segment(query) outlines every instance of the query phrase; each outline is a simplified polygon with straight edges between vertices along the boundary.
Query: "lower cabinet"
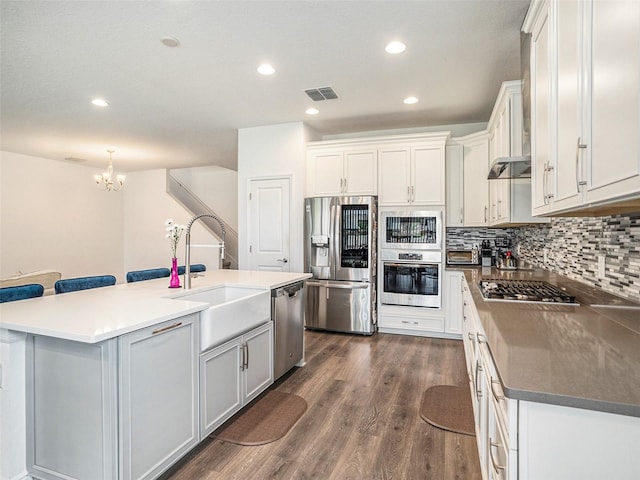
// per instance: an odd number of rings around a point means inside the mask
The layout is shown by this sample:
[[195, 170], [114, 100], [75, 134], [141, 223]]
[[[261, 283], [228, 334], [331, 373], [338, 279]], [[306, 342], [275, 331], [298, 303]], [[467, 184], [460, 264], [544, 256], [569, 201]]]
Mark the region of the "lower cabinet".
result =
[[273, 323], [269, 322], [200, 355], [201, 437], [208, 435], [273, 383]]
[[35, 335], [28, 336], [27, 345], [27, 459], [28, 473], [38, 479], [90, 480], [137, 479], [154, 479], [199, 442], [198, 419], [198, 357], [199, 343], [198, 314], [192, 314], [96, 344], [91, 344]]
[[119, 337], [119, 380], [120, 480], [155, 478], [199, 443], [198, 412], [198, 360], [199, 343], [197, 315], [188, 317], [133, 332]]

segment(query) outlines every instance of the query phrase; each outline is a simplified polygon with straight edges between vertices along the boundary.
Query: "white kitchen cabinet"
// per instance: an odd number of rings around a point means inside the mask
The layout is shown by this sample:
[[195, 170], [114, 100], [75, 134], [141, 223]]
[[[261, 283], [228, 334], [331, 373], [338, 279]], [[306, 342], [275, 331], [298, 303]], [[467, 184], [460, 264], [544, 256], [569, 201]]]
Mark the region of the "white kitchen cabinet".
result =
[[638, 453], [638, 432], [640, 428], [640, 418], [590, 410], [524, 401], [519, 401], [518, 427], [519, 447], [518, 451], [519, 473], [518, 480], [562, 480], [566, 479], [599, 480], [604, 478], [634, 480], [640, 477], [640, 457]]
[[386, 147], [379, 150], [379, 168], [380, 172], [379, 181], [379, 205], [445, 205], [445, 158], [444, 143], [440, 143], [411, 146]]
[[76, 342], [44, 336], [28, 336], [26, 348], [27, 471], [34, 478], [49, 480], [55, 479], [110, 480], [118, 477], [118, 397], [117, 340], [113, 339], [95, 344]]
[[608, 213], [633, 210], [640, 207], [640, 71], [640, 3], [634, 0], [608, 1], [570, 1], [547, 0], [532, 2], [522, 30], [532, 33], [531, 66], [533, 185], [533, 210], [539, 215]]
[[[491, 116], [488, 124], [490, 152], [490, 165], [498, 158], [523, 156], [523, 139], [522, 82], [518, 81], [503, 82], [500, 90]], [[533, 217], [531, 205], [531, 179], [527, 178], [508, 179], [501, 179], [489, 180], [489, 226], [499, 226], [548, 222], [548, 219]]]
[[28, 471], [33, 477], [47, 480], [58, 479], [130, 479], [155, 478], [199, 442], [198, 417], [198, 361], [199, 333], [196, 313], [95, 344], [86, 343], [35, 335], [29, 336], [27, 344], [27, 438]]
[[200, 355], [201, 434], [203, 438], [208, 435], [273, 383], [273, 322], [267, 323]]
[[518, 402], [505, 396], [487, 341], [486, 336], [467, 283], [463, 276], [461, 280], [463, 320], [463, 341], [469, 384], [471, 389], [478, 450], [483, 479], [517, 480], [518, 476], [518, 453], [517, 434]]
[[463, 209], [464, 213], [464, 226], [472, 227], [487, 226], [489, 222], [489, 186], [487, 178], [489, 170], [489, 138], [487, 133], [483, 131], [478, 133], [456, 139], [463, 145], [464, 191]]
[[464, 157], [463, 146], [459, 144], [447, 144], [445, 151], [446, 193], [446, 227], [462, 227], [464, 220], [463, 216], [464, 212], [464, 194], [463, 190], [464, 172], [464, 168], [463, 161]]
[[198, 443], [200, 438], [198, 424], [199, 387], [198, 376], [199, 326], [197, 314], [143, 329], [122, 336], [118, 338], [120, 387], [119, 396], [120, 456], [121, 480], [155, 478], [185, 454]]
[[436, 132], [420, 134], [395, 135], [311, 142], [307, 144], [307, 196], [370, 195], [379, 195], [378, 205], [445, 205], [445, 145], [449, 132]]
[[345, 147], [338, 149], [333, 147], [307, 149], [307, 196], [367, 195], [377, 195], [377, 152], [375, 148], [366, 147], [353, 149]]
[[446, 310], [445, 325], [445, 332], [452, 334], [462, 335], [463, 301], [462, 302], [463, 282], [464, 273], [457, 271], [449, 271], [445, 270], [444, 275], [445, 284], [443, 289], [444, 301]]

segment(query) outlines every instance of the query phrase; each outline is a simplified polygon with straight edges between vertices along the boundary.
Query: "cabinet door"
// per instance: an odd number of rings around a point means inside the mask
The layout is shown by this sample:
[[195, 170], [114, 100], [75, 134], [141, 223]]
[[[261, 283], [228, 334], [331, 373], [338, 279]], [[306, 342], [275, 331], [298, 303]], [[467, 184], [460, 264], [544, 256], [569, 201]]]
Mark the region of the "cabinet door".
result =
[[208, 435], [241, 408], [243, 403], [243, 397], [241, 375], [242, 354], [243, 344], [241, 338], [237, 338], [200, 355], [200, 385], [201, 417], [200, 426], [202, 439]]
[[488, 226], [489, 216], [488, 202], [489, 198], [489, 186], [487, 178], [489, 167], [489, 152], [488, 137], [464, 146], [464, 222], [465, 226]]
[[155, 478], [199, 442], [198, 415], [198, 349], [199, 345], [197, 313], [130, 333], [119, 338], [120, 380], [119, 408], [120, 412], [120, 429], [121, 479], [134, 479]]
[[445, 292], [446, 317], [445, 326], [445, 333], [448, 333], [461, 335], [462, 331], [463, 302], [462, 297], [462, 278], [463, 274], [459, 272], [445, 272], [446, 291]]
[[273, 383], [273, 324], [270, 322], [265, 325], [245, 334], [243, 338], [245, 347], [244, 385], [245, 399], [245, 403], [249, 402]]
[[27, 342], [26, 362], [27, 388], [26, 397], [27, 445], [27, 464], [29, 473], [35, 478], [54, 479], [110, 480], [118, 476], [117, 417], [118, 413], [117, 396], [117, 343], [115, 339], [93, 344], [78, 342], [43, 336], [29, 336]]
[[586, 202], [606, 200], [625, 195], [640, 193], [640, 4], [637, 0], [615, 1], [585, 1], [587, 24], [592, 26], [590, 52], [587, 68], [591, 75], [590, 107], [591, 121], [587, 123], [587, 168], [586, 177], [587, 185]]
[[340, 195], [343, 193], [344, 181], [344, 175], [343, 166], [344, 156], [342, 152], [324, 152], [312, 151], [308, 153], [307, 165], [308, 169], [307, 176], [307, 196], [329, 196]]
[[446, 226], [451, 227], [461, 227], [463, 224], [463, 200], [464, 196], [463, 191], [463, 149], [462, 145], [448, 145], [446, 149]]
[[410, 201], [410, 177], [411, 173], [410, 162], [410, 149], [408, 148], [386, 149], [379, 150], [379, 205], [407, 205]]
[[361, 151], [345, 152], [345, 189], [347, 194], [352, 195], [377, 195], [377, 152], [373, 150]]
[[445, 163], [444, 149], [440, 147], [414, 147], [411, 152], [412, 158], [413, 176], [411, 184], [411, 202], [416, 205], [444, 205], [445, 201]]
[[535, 214], [549, 213], [555, 187], [554, 176], [550, 174], [553, 170], [554, 165], [551, 157], [551, 149], [550, 98], [551, 90], [550, 86], [549, 43], [550, 30], [548, 13], [548, 9], [541, 13], [534, 26], [532, 34], [531, 57], [531, 92], [532, 172], [532, 208]]
[[581, 122], [580, 99], [581, 95], [580, 66], [580, 34], [578, 9], [580, 3], [576, 0], [553, 1], [551, 14], [555, 20], [555, 44], [553, 49], [556, 55], [553, 76], [554, 90], [557, 96], [553, 110], [556, 119], [555, 140], [556, 146], [554, 155], [556, 168], [554, 172], [555, 182], [554, 210], [569, 208], [582, 203], [579, 183], [582, 176], [579, 147], [585, 141], [581, 137]]

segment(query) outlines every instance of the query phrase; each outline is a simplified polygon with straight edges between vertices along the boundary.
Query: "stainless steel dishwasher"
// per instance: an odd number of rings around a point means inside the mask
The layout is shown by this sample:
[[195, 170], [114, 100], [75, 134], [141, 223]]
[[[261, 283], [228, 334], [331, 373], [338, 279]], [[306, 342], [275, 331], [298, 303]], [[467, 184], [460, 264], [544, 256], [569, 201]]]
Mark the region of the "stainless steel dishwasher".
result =
[[275, 347], [274, 370], [274, 379], [278, 379], [295, 365], [303, 359], [304, 311], [304, 293], [303, 282], [298, 282], [271, 290], [272, 304], [272, 317], [275, 333], [274, 337]]

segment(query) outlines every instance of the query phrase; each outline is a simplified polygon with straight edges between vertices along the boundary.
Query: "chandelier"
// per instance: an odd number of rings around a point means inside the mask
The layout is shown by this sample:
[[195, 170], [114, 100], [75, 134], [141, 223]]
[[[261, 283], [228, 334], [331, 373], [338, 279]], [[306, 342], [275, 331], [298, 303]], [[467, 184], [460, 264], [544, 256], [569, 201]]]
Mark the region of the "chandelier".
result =
[[95, 183], [103, 189], [109, 191], [116, 191], [120, 190], [123, 186], [125, 181], [125, 175], [118, 174], [114, 176], [114, 172], [112, 160], [112, 155], [114, 152], [114, 150], [106, 150], [109, 154], [109, 162], [108, 166], [107, 171], [101, 174], [95, 174], [94, 177]]

